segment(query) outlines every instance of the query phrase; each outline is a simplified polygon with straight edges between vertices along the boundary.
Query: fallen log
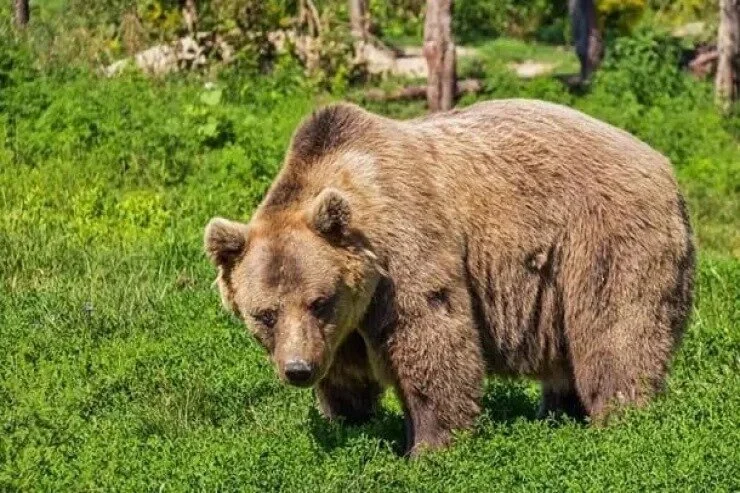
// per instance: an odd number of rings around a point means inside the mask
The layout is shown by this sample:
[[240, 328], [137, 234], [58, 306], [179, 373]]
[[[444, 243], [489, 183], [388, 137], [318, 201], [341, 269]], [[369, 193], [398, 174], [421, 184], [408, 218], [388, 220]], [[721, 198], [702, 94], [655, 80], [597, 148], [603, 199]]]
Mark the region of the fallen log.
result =
[[235, 49], [214, 32], [200, 32], [192, 36], [185, 36], [170, 44], [160, 44], [139, 52], [132, 57], [122, 59], [102, 68], [102, 72], [105, 76], [110, 77], [117, 75], [127, 67], [132, 65], [147, 74], [157, 76], [183, 69], [196, 69], [206, 66], [209, 56], [216, 55], [224, 64], [232, 61]]
[[[415, 85], [400, 88], [388, 91], [378, 88], [373, 88], [365, 91], [364, 96], [367, 100], [374, 101], [390, 101], [416, 99], [421, 99], [426, 98], [427, 90], [427, 85]], [[457, 82], [456, 87], [456, 98], [465, 94], [472, 93], [480, 93], [483, 89], [483, 84], [481, 80], [477, 79], [465, 79]]]

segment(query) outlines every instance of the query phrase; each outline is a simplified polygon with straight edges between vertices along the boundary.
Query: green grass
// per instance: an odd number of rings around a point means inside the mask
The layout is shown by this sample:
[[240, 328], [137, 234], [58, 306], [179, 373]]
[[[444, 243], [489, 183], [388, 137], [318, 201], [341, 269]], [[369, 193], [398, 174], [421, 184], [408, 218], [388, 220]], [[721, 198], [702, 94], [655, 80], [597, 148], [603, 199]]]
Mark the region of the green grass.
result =
[[[458, 74], [461, 78], [468, 77], [478, 77], [483, 72], [494, 70], [502, 70], [512, 63], [533, 62], [553, 65], [551, 74], [576, 74], [580, 72], [579, 62], [572, 47], [568, 46], [551, 45], [534, 42], [526, 42], [518, 39], [506, 37], [501, 37], [493, 39], [483, 40], [461, 46], [475, 50], [475, 54], [463, 56], [459, 60]], [[420, 38], [406, 36], [385, 40], [396, 47], [419, 46], [423, 43]]]
[[[317, 414], [310, 392], [280, 386], [262, 351], [240, 324], [222, 310], [212, 283], [215, 274], [201, 251], [203, 225], [214, 215], [247, 219], [276, 171], [295, 124], [318, 102], [290, 70], [264, 81], [228, 76], [210, 91], [198, 79], [150, 81], [132, 76], [106, 81], [81, 73], [24, 76], [21, 62], [12, 81], [0, 90], [0, 489], [6, 491], [180, 491], [184, 490], [411, 491], [737, 491], [740, 487], [740, 261], [737, 169], [740, 155], [737, 140], [714, 113], [703, 85], [646, 105], [633, 101], [627, 92], [611, 93], [621, 74], [614, 70], [586, 97], [571, 96], [550, 79], [524, 83], [496, 71], [485, 73], [489, 89], [483, 97], [530, 96], [565, 102], [633, 131], [671, 156], [688, 197], [700, 247], [697, 307], [669, 380], [668, 392], [645, 410], [630, 412], [614, 426], [599, 430], [568, 423], [557, 424], [533, 420], [539, 392], [532, 382], [490, 379], [481, 416], [474, 431], [462, 435], [451, 449], [410, 462], [397, 457], [403, 435], [399, 403], [389, 394], [379, 418], [362, 428], [326, 423]], [[408, 115], [421, 111], [420, 105], [372, 105], [387, 114]]]
[[489, 64], [499, 64], [518, 63], [529, 61], [551, 64], [555, 65], [553, 73], [576, 74], [580, 71], [578, 60], [572, 47], [566, 46], [556, 46], [524, 41], [511, 38], [497, 38], [492, 40], [478, 43], [474, 45], [484, 63]]

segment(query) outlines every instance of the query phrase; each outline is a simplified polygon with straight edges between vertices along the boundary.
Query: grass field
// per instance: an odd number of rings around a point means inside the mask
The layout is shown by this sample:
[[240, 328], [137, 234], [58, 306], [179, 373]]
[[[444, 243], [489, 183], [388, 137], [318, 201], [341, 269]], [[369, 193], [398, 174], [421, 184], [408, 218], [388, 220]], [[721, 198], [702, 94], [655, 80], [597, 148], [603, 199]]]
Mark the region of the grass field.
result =
[[[326, 423], [317, 415], [310, 392], [281, 386], [261, 350], [240, 324], [222, 310], [212, 283], [215, 274], [202, 253], [202, 228], [212, 215], [247, 219], [276, 171], [295, 124], [320, 100], [287, 68], [281, 78], [258, 80], [226, 78], [207, 90], [200, 80], [149, 81], [133, 76], [105, 82], [79, 72], [40, 77], [20, 67], [0, 91], [0, 489], [4, 491], [180, 491], [184, 490], [305, 491], [736, 491], [740, 490], [740, 174], [737, 128], [715, 116], [708, 86], [693, 84], [649, 101], [641, 96], [643, 87], [618, 89], [641, 79], [617, 67], [608, 72], [588, 96], [572, 96], [550, 79], [524, 83], [503, 72], [487, 73], [489, 92], [482, 97], [529, 96], [567, 103], [630, 130], [672, 157], [688, 198], [700, 248], [697, 308], [672, 372], [667, 393], [644, 410], [631, 412], [610, 428], [598, 430], [571, 423], [535, 421], [538, 389], [532, 382], [491, 379], [486, 393], [484, 411], [473, 432], [460, 436], [454, 448], [410, 462], [397, 457], [403, 435], [399, 403], [388, 394], [380, 417], [362, 428]], [[396, 116], [420, 112], [419, 105], [370, 106]]]

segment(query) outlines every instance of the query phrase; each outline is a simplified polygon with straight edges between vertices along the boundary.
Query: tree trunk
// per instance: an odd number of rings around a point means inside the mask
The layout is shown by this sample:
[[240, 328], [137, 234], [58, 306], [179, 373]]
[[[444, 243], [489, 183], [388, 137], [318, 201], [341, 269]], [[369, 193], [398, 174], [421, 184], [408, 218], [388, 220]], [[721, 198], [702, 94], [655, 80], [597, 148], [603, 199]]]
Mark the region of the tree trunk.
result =
[[194, 35], [197, 32], [198, 18], [197, 8], [195, 0], [180, 0], [180, 4], [181, 12], [183, 17], [183, 21], [187, 30], [190, 35]]
[[351, 34], [353, 38], [354, 42], [355, 62], [361, 64], [366, 62], [368, 57], [367, 51], [369, 38], [369, 22], [367, 0], [349, 0], [348, 4], [350, 21]]
[[720, 0], [720, 21], [718, 33], [718, 63], [715, 83], [717, 100], [723, 109], [727, 109], [732, 101], [736, 100], [740, 95], [740, 0]]
[[576, 52], [579, 59], [581, 68], [580, 77], [582, 82], [586, 81], [601, 61], [603, 54], [603, 44], [602, 37], [597, 24], [595, 4], [593, 0], [569, 0], [569, 9], [572, 27], [572, 31]]
[[430, 112], [451, 109], [455, 101], [456, 87], [456, 55], [451, 26], [452, 14], [452, 0], [427, 0], [427, 5], [424, 29], [424, 43], [423, 50], [428, 66], [427, 101]]
[[23, 27], [27, 25], [30, 17], [29, 0], [15, 0], [15, 22], [19, 27]]
[[369, 22], [367, 0], [349, 0], [349, 10], [351, 33], [353, 37], [356, 40], [366, 41], [369, 36]]

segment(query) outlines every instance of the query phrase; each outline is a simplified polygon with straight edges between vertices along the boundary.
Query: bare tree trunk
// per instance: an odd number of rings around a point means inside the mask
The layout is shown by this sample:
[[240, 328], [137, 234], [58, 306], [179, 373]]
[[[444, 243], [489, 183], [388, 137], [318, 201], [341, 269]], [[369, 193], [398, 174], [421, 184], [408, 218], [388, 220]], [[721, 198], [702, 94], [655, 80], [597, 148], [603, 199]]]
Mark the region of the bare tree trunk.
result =
[[740, 0], [720, 0], [720, 21], [718, 35], [718, 63], [715, 83], [717, 102], [726, 110], [732, 101], [736, 100], [740, 95]]
[[180, 5], [181, 11], [185, 25], [189, 34], [193, 35], [197, 32], [198, 18], [197, 8], [195, 0], [180, 0]]
[[427, 6], [425, 19], [423, 52], [427, 61], [428, 69], [427, 101], [429, 110], [433, 112], [452, 108], [455, 100], [456, 88], [456, 65], [455, 46], [452, 34], [451, 24], [452, 18], [452, 0], [427, 0]]
[[351, 33], [356, 40], [366, 41], [369, 36], [369, 21], [367, 0], [349, 0], [349, 10]]
[[351, 34], [354, 40], [354, 45], [355, 59], [356, 63], [364, 63], [368, 57], [367, 51], [369, 39], [369, 21], [367, 0], [349, 0], [348, 4], [350, 21]]
[[23, 27], [27, 25], [30, 17], [29, 0], [15, 0], [15, 22], [19, 27]]
[[601, 34], [598, 29], [595, 6], [593, 0], [569, 0], [569, 10], [571, 18], [572, 30], [576, 52], [580, 62], [581, 70], [580, 77], [582, 81], [586, 81], [591, 74], [599, 64], [603, 55], [603, 42]]

